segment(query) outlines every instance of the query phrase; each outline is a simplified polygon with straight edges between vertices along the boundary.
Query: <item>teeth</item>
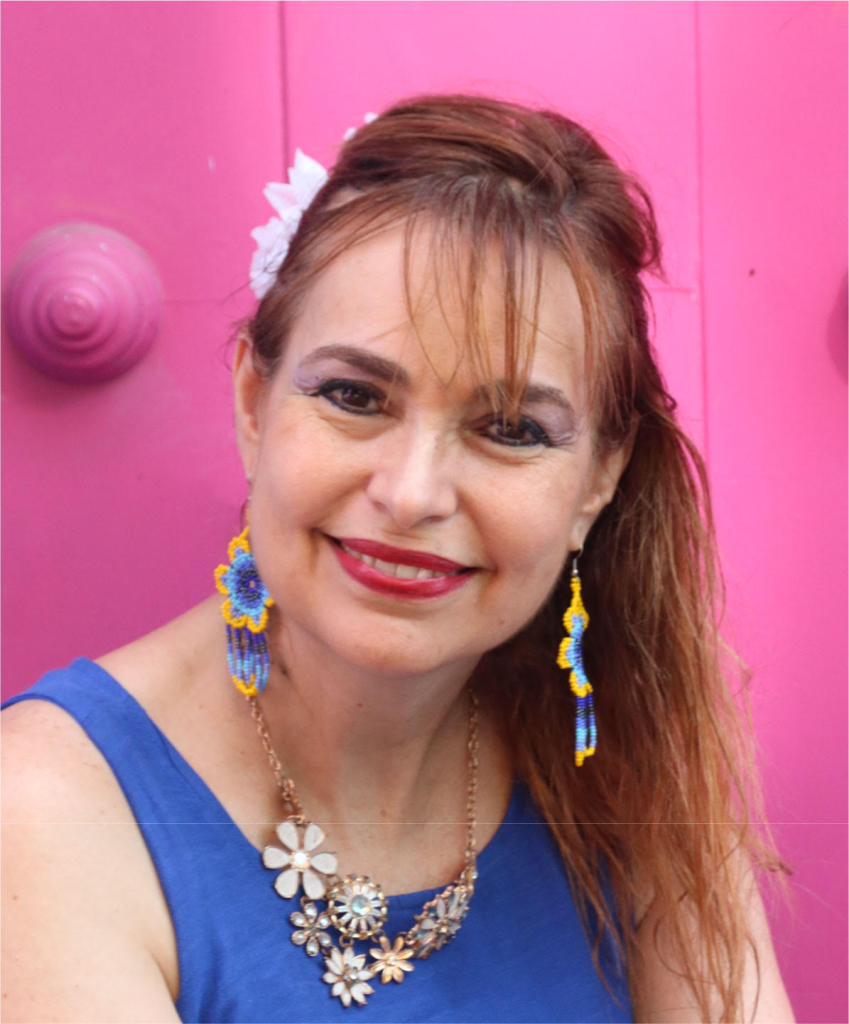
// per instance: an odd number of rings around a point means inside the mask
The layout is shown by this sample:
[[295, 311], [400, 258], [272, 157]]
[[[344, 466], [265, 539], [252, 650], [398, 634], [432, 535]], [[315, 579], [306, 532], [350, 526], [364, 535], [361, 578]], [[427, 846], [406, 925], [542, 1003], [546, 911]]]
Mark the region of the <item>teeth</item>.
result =
[[401, 566], [396, 564], [392, 564], [376, 558], [374, 565], [375, 569], [388, 575], [393, 575], [397, 576]]
[[456, 574], [440, 573], [426, 569], [408, 565], [385, 562], [379, 559], [353, 551], [345, 545], [340, 542], [342, 548], [353, 557], [387, 575], [402, 579], [428, 579]]

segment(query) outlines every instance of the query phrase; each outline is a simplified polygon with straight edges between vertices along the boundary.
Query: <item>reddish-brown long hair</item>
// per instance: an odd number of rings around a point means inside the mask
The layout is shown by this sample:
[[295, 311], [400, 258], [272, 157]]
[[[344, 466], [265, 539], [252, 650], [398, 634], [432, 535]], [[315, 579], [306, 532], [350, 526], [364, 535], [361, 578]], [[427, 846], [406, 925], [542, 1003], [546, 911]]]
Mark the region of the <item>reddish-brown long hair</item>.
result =
[[[587, 348], [587, 383], [598, 448], [611, 450], [633, 440], [632, 454], [614, 496], [589, 533], [581, 563], [584, 599], [591, 617], [583, 658], [593, 687], [599, 734], [598, 753], [578, 768], [573, 758], [575, 705], [565, 674], [555, 663], [570, 595], [567, 565], [545, 605], [522, 631], [482, 659], [476, 671], [480, 691], [500, 716], [514, 745], [514, 758], [559, 846], [601, 977], [606, 981], [598, 953], [604, 927], [610, 930], [627, 965], [631, 998], [639, 1006], [639, 949], [635, 939], [647, 893], [705, 1019], [742, 1020], [742, 974], [750, 935], [731, 864], [737, 850], [777, 878], [786, 872], [765, 822], [751, 734], [747, 677], [717, 631], [723, 602], [706, 473], [701, 455], [680, 428], [653, 354], [644, 273], [663, 274], [652, 202], [640, 184], [613, 161], [588, 131], [558, 113], [470, 95], [424, 95], [397, 103], [346, 141], [326, 183], [305, 214], [273, 285], [245, 325], [258, 370], [272, 377], [311, 283], [343, 249], [388, 227], [405, 224], [408, 305], [409, 257], [418, 220], [431, 224], [437, 279], [448, 271], [465, 284], [467, 351], [497, 410], [515, 415], [533, 355], [543, 252], [553, 252], [569, 265], [581, 300]], [[505, 391], [500, 395], [491, 385], [488, 343], [481, 330], [481, 281], [491, 258], [500, 258], [504, 279]], [[608, 868], [615, 906], [609, 907], [598, 878], [602, 863]], [[728, 688], [732, 677], [741, 679], [741, 711]], [[699, 925], [696, 949], [688, 940], [693, 915]]]

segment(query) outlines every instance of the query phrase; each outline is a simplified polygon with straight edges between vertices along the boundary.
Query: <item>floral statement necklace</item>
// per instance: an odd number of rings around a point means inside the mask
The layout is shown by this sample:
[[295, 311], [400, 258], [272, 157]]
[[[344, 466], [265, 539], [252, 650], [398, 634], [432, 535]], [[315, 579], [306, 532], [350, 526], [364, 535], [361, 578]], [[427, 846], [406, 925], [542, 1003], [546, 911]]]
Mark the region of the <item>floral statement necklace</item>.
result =
[[[467, 838], [462, 871], [435, 898], [425, 903], [408, 931], [399, 932], [391, 942], [384, 929], [388, 916], [388, 902], [380, 886], [367, 875], [338, 876], [336, 854], [319, 851], [325, 839], [323, 830], [304, 816], [293, 780], [287, 777], [273, 746], [257, 696], [267, 682], [270, 661], [265, 629], [272, 599], [260, 578], [249, 546], [247, 527], [229, 546], [230, 565], [219, 565], [215, 574], [217, 589], [227, 596], [221, 611], [227, 625], [228, 659], [232, 680], [245, 696], [288, 815], [275, 829], [280, 846], [267, 845], [261, 854], [264, 867], [280, 872], [273, 887], [282, 899], [292, 900], [302, 888], [300, 909], [290, 914], [293, 941], [310, 957], [323, 956], [325, 969], [321, 977], [344, 1006], [363, 1004], [374, 991], [369, 982], [380, 975], [382, 983], [401, 982], [414, 967], [410, 960], [425, 959], [451, 941], [467, 914], [477, 878], [475, 827], [478, 761], [478, 699], [473, 689], [469, 690], [470, 702], [467, 747]], [[357, 952], [357, 943], [372, 943], [367, 952]], [[339, 933], [335, 946], [330, 928]]]

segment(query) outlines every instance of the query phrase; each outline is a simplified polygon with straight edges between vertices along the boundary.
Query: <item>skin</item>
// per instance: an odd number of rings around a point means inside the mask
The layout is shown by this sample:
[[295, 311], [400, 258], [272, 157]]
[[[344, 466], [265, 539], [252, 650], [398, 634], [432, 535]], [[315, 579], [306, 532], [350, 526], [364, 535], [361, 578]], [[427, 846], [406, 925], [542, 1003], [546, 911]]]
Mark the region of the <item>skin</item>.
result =
[[[463, 318], [460, 297], [445, 286], [439, 305], [421, 251], [415, 251], [416, 319], [411, 325], [403, 302], [400, 231], [390, 231], [344, 253], [319, 278], [292, 333], [283, 360], [271, 380], [256, 371], [247, 339], [238, 341], [233, 366], [237, 437], [251, 496], [251, 538], [261, 573], [275, 600], [268, 631], [275, 665], [262, 701], [273, 742], [310, 818], [325, 825], [342, 874], [355, 871], [380, 879], [386, 893], [410, 892], [449, 882], [463, 864], [467, 709], [463, 688], [482, 654], [520, 630], [545, 600], [570, 552], [580, 549], [599, 512], [610, 500], [627, 459], [627, 449], [601, 459], [594, 452], [591, 418], [582, 393], [583, 337], [578, 299], [568, 269], [547, 257], [537, 347], [529, 379], [561, 390], [574, 411], [537, 403], [521, 410], [548, 431], [555, 444], [509, 447], [456, 344]], [[4, 712], [4, 1019], [11, 1021], [177, 1021], [173, 1003], [179, 989], [176, 946], [168, 909], [138, 827], [108, 766], [77, 723], [45, 701], [27, 701]], [[271, 840], [281, 813], [275, 784], [244, 701], [229, 681], [219, 595], [215, 595], [150, 635], [98, 659], [140, 703], [205, 781], [258, 850]], [[364, 588], [341, 570], [326, 535], [370, 538], [447, 557], [478, 570], [461, 589], [418, 603], [385, 597]], [[506, 810], [513, 774], [503, 737], [482, 709], [477, 848], [491, 840]], [[401, 365], [410, 383], [393, 387], [333, 358], [309, 362], [319, 348], [342, 342]], [[664, 1007], [681, 1004], [664, 971], [654, 964], [653, 997], [637, 1019], [663, 1020]], [[384, 399], [370, 401], [357, 391], [319, 396], [321, 383], [340, 377], [381, 390]], [[497, 339], [500, 281], [494, 271], [486, 285], [488, 328]], [[506, 436], [526, 442], [533, 437], [519, 428]], [[498, 375], [500, 353], [494, 341], [491, 354]], [[354, 414], [352, 404], [375, 414]]]
[[[460, 693], [482, 654], [518, 631], [534, 615], [555, 583], [569, 551], [579, 549], [594, 519], [612, 495], [626, 454], [598, 461], [581, 395], [582, 327], [577, 296], [569, 271], [551, 259], [532, 380], [560, 389], [574, 407], [571, 413], [547, 402], [527, 406], [525, 412], [544, 426], [554, 443], [538, 443], [527, 429], [502, 432], [484, 398], [474, 398], [476, 381], [454, 338], [462, 326], [462, 299], [453, 291], [437, 303], [420, 248], [412, 279], [424, 282], [416, 306], [420, 346], [403, 304], [401, 269], [402, 236], [399, 229], [370, 240], [341, 257], [323, 274], [289, 340], [282, 362], [270, 383], [255, 372], [246, 340], [237, 348], [234, 371], [239, 446], [251, 490], [250, 518], [255, 556], [276, 603], [268, 634], [288, 676], [276, 689], [288, 711], [278, 730], [306, 804], [336, 823], [374, 820], [376, 806], [389, 824], [381, 829], [389, 873], [408, 837], [420, 842], [420, 830], [407, 824], [432, 817], [434, 789], [453, 791], [453, 817], [462, 821], [466, 705]], [[478, 570], [462, 588], [435, 600], [405, 601], [371, 592], [342, 572], [327, 536], [371, 538], [444, 556]], [[390, 385], [330, 354], [316, 360], [316, 352], [339, 342], [401, 365], [409, 378], [407, 386]], [[315, 393], [338, 378], [381, 391], [379, 399], [355, 390]], [[490, 318], [495, 323], [499, 281], [489, 280]], [[508, 797], [510, 769], [502, 764], [502, 800]], [[346, 825], [334, 825], [334, 842], [347, 838]], [[492, 346], [497, 372], [500, 353]]]

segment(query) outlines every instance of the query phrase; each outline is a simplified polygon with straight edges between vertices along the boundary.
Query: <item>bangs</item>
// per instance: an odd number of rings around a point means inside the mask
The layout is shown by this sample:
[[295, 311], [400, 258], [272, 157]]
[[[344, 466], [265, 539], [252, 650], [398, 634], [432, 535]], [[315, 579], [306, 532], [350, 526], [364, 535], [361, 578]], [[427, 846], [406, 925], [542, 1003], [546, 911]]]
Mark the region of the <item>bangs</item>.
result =
[[[439, 175], [412, 182], [384, 183], [378, 191], [343, 190], [325, 209], [307, 212], [303, 219], [311, 230], [298, 233], [278, 276], [281, 287], [268, 303], [278, 305], [273, 318], [285, 333], [299, 313], [311, 281], [341, 253], [384, 232], [404, 226], [403, 283], [407, 314], [425, 358], [436, 374], [419, 331], [415, 305], [430, 285], [462, 359], [467, 358], [475, 381], [489, 401], [493, 415], [501, 414], [503, 424], [517, 420], [533, 363], [540, 323], [540, 307], [544, 286], [544, 258], [549, 255], [569, 269], [577, 291], [583, 330], [582, 406], [597, 446], [614, 447], [624, 439], [632, 425], [634, 385], [630, 340], [634, 326], [623, 322], [622, 302], [616, 293], [617, 282], [602, 273], [595, 243], [575, 220], [546, 209], [525, 185], [504, 176], [464, 176], [449, 178]], [[464, 320], [456, 333], [446, 314], [446, 291], [460, 300]], [[295, 268], [301, 258], [301, 240], [310, 235], [310, 270], [303, 277]], [[424, 251], [425, 281], [417, 281], [412, 263]], [[503, 350], [503, 373], [493, 366], [491, 353]], [[492, 282], [497, 282], [497, 301], [491, 296]]]
[[[529, 202], [519, 183], [506, 179], [466, 177], [449, 181], [438, 191], [431, 181], [421, 200], [409, 204], [405, 222], [403, 281], [408, 314], [423, 353], [434, 371], [418, 329], [414, 288], [413, 255], [426, 246], [429, 283], [462, 357], [468, 357], [473, 376], [489, 400], [493, 414], [501, 413], [503, 422], [517, 420], [533, 363], [540, 326], [540, 307], [544, 286], [544, 256], [552, 255], [570, 269], [578, 293], [585, 342], [583, 392], [587, 410], [601, 410], [605, 390], [598, 372], [603, 352], [594, 275], [586, 265], [580, 250], [555, 222]], [[460, 336], [455, 333], [446, 314], [445, 289], [461, 299], [463, 321]], [[493, 366], [492, 353], [503, 350], [503, 371]], [[487, 292], [496, 281], [499, 295], [494, 303]], [[564, 323], [563, 338], [568, 334]]]

